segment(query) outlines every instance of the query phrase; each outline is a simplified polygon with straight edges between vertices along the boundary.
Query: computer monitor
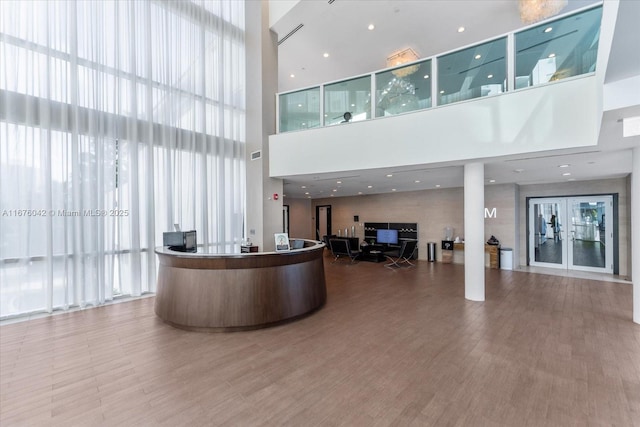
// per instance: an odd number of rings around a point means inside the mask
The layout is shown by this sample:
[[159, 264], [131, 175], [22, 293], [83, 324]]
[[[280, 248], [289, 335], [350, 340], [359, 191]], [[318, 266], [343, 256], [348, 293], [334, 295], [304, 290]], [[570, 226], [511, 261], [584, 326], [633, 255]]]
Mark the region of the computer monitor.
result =
[[377, 229], [377, 235], [376, 239], [378, 244], [385, 244], [398, 245], [398, 230], [394, 229]]

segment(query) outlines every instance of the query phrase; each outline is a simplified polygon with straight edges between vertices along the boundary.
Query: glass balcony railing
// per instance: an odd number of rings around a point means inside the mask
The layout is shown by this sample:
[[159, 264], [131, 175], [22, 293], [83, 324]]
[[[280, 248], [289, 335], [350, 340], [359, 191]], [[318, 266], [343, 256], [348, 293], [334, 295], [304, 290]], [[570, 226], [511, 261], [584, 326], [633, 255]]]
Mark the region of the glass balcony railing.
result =
[[[278, 95], [279, 109], [279, 133], [396, 115], [530, 87], [595, 72], [602, 10], [599, 5], [484, 42], [452, 52], [354, 78]], [[511, 72], [508, 58], [514, 58]], [[437, 76], [433, 76], [432, 70], [437, 70]]]

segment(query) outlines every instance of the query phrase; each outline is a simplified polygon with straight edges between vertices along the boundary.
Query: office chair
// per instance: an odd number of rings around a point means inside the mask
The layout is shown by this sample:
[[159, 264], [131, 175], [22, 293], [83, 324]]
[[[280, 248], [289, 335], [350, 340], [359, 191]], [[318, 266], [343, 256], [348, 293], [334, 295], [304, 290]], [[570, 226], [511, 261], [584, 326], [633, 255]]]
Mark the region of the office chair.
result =
[[410, 260], [414, 253], [416, 249], [418, 244], [418, 240], [404, 240], [400, 249], [396, 252], [386, 252], [385, 255], [391, 262], [385, 265], [386, 268], [403, 267], [403, 266], [410, 267], [415, 266]]
[[354, 250], [350, 248], [350, 244], [348, 239], [333, 238], [329, 239], [329, 240], [332, 253], [335, 257], [333, 262], [337, 261], [339, 257], [344, 256], [351, 258], [351, 264], [358, 258], [360, 254], [360, 250]]

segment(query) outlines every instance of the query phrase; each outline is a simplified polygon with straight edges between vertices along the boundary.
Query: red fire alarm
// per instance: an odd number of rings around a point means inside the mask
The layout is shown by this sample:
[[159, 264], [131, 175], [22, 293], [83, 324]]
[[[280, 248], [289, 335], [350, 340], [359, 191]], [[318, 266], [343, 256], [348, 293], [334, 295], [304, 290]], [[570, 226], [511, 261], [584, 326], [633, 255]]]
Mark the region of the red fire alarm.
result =
[[273, 199], [276, 200], [278, 200], [278, 196], [279, 197], [277, 193], [274, 193], [273, 195]]

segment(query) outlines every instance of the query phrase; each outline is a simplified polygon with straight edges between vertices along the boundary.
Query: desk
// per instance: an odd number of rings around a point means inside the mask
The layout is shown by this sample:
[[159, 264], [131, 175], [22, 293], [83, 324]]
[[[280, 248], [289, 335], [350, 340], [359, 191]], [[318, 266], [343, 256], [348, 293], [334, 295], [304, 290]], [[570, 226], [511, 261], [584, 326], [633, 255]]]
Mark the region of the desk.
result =
[[232, 331], [262, 328], [297, 319], [309, 314], [323, 306], [326, 300], [326, 290], [323, 260], [324, 243], [305, 239], [305, 248], [282, 252], [256, 252], [232, 254], [174, 252], [166, 247], [155, 248], [159, 261], [158, 284], [155, 302], [155, 313], [166, 323], [179, 328], [197, 331]]
[[[485, 244], [485, 253], [489, 253], [489, 267], [493, 269], [500, 269], [500, 245], [493, 245]], [[454, 242], [452, 250], [442, 250], [442, 263], [452, 263], [453, 259], [453, 254], [455, 250], [464, 251], [464, 243], [460, 242], [461, 243]]]

